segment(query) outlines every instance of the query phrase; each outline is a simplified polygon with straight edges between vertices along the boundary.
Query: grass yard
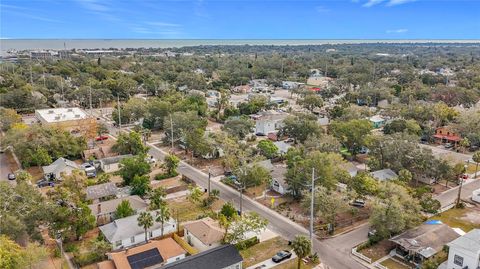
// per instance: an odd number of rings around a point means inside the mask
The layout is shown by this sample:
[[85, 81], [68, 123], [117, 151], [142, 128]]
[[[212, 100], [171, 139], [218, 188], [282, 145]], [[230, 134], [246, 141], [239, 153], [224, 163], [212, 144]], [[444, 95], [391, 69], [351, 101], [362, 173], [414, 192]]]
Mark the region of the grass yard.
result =
[[391, 258], [386, 260], [380, 263], [382, 264], [382, 265], [387, 267], [389, 269], [411, 269], [411, 267], [405, 265], [398, 262]]
[[276, 237], [269, 240], [260, 243], [249, 248], [245, 250], [240, 251], [241, 256], [244, 258], [243, 267], [246, 268], [271, 258], [273, 256], [278, 252], [285, 249], [291, 249], [288, 245], [288, 241], [280, 237]]
[[[167, 202], [170, 210], [172, 214], [176, 214], [178, 213], [178, 217], [180, 221], [181, 222], [195, 220], [197, 220], [199, 216], [204, 216], [207, 212], [220, 210], [224, 202], [220, 199], [214, 202], [210, 209], [203, 208], [200, 204], [193, 203], [183, 196], [182, 198], [168, 200]], [[172, 215], [172, 217], [177, 217], [177, 215]]]
[[[299, 258], [295, 258], [295, 259], [289, 261], [275, 267], [273, 268], [278, 269], [297, 269], [297, 259]], [[308, 264], [304, 264], [302, 261], [301, 265], [301, 269], [309, 269], [313, 268], [316, 264], [313, 265], [309, 263]]]
[[464, 209], [457, 208], [453, 208], [446, 211], [431, 218], [431, 219], [435, 220], [439, 220], [453, 228], [460, 228], [464, 231], [467, 232], [471, 230], [476, 228], [480, 228], [480, 209], [476, 208], [462, 208]]
[[369, 247], [363, 249], [359, 251], [362, 254], [372, 259], [372, 262], [376, 261], [385, 256], [388, 255], [391, 250], [394, 246], [393, 242], [388, 241], [388, 239], [385, 239]]
[[[466, 172], [468, 174], [474, 174], [476, 170], [476, 164], [475, 164], [469, 163], [471, 164], [468, 164]], [[480, 169], [480, 164], [479, 166], [479, 171]]]

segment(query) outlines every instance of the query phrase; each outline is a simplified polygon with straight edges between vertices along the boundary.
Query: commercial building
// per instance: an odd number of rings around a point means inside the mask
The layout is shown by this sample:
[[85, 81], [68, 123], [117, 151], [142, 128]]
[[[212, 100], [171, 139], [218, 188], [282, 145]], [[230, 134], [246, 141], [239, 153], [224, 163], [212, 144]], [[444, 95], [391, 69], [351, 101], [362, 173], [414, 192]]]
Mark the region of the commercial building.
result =
[[90, 116], [83, 110], [79, 108], [51, 108], [47, 109], [41, 109], [35, 111], [35, 116], [42, 125], [47, 126], [55, 127], [69, 132], [75, 135], [79, 136], [83, 136], [89, 139], [93, 139], [96, 135], [97, 130], [97, 126], [96, 119]]

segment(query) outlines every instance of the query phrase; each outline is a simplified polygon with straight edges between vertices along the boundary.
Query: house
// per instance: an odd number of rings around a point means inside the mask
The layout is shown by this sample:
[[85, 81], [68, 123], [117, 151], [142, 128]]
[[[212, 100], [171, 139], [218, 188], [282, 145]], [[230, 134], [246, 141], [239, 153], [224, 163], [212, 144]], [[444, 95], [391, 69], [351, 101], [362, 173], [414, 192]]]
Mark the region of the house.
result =
[[361, 169], [358, 168], [354, 163], [350, 162], [347, 162], [341, 166], [348, 172], [351, 177], [355, 177]]
[[480, 203], [480, 189], [476, 189], [478, 190], [474, 190], [472, 193], [472, 200], [478, 203]]
[[448, 269], [462, 269], [467, 268], [476, 269], [480, 268], [480, 229], [474, 229], [469, 232], [447, 244], [449, 247], [449, 252], [447, 266]]
[[100, 168], [106, 173], [112, 173], [120, 170], [120, 161], [126, 158], [129, 158], [134, 156], [130, 154], [126, 154], [128, 155], [122, 155], [104, 158], [99, 160], [100, 164]]
[[258, 119], [256, 120], [255, 133], [258, 135], [267, 135], [270, 133], [280, 130], [283, 125], [283, 121], [288, 115], [288, 113], [284, 113], [275, 111], [268, 111], [263, 113], [262, 113]]
[[277, 154], [282, 155], [286, 154], [288, 151], [292, 146], [289, 144], [283, 141], [275, 141], [277, 142], [272, 142], [278, 147]]
[[115, 219], [115, 213], [118, 206], [124, 201], [128, 201], [132, 209], [134, 210], [135, 214], [140, 213], [138, 212], [143, 211], [148, 207], [148, 203], [147, 203], [137, 195], [133, 195], [125, 197], [96, 203], [89, 205], [88, 206], [95, 217], [97, 225], [101, 225], [109, 223]]
[[116, 252], [107, 253], [108, 260], [97, 264], [99, 268], [106, 267], [104, 268], [121, 269], [139, 269], [148, 268], [154, 266], [162, 266], [185, 258], [187, 252], [176, 242], [171, 237], [159, 240], [153, 240], [145, 244], [125, 250], [121, 250]]
[[153, 267], [153, 269], [221, 269], [242, 269], [243, 259], [239, 252], [234, 245], [229, 244], [225, 245], [222, 245], [212, 249], [193, 255], [181, 260], [168, 264], [163, 267]]
[[378, 115], [376, 115], [369, 118], [369, 119], [372, 124], [373, 128], [377, 129], [383, 127], [385, 125], [386, 121], [384, 118]]
[[282, 81], [282, 88], [287, 90], [291, 90], [299, 88], [299, 86], [304, 85], [304, 83], [297, 82], [291, 81]]
[[422, 263], [423, 260], [428, 259], [442, 250], [445, 245], [456, 239], [460, 236], [456, 231], [447, 225], [440, 222], [426, 222], [420, 226], [409, 230], [388, 240], [396, 244], [395, 254], [400, 257], [418, 264]]
[[97, 125], [96, 118], [89, 115], [83, 110], [77, 107], [72, 108], [54, 108], [35, 110], [35, 116], [39, 121], [42, 125], [46, 126], [55, 127], [60, 129], [71, 133], [75, 135], [82, 136], [92, 139], [96, 136], [97, 132]]
[[462, 138], [448, 126], [442, 126], [444, 127], [440, 127], [435, 130], [435, 134], [433, 136], [435, 143], [439, 144], [450, 143], [454, 145], [457, 145]]
[[321, 126], [323, 127], [327, 127], [330, 123], [329, 118], [325, 116], [326, 117], [321, 117], [317, 119], [317, 123]]
[[[114, 250], [129, 247], [145, 242], [145, 232], [143, 228], [138, 225], [138, 220], [139, 214], [131, 216], [125, 218], [117, 219], [110, 223], [99, 227], [100, 230]], [[162, 235], [161, 230], [161, 223], [157, 222], [154, 222], [153, 226], [147, 230], [147, 239], [158, 237]], [[176, 231], [176, 223], [172, 218], [170, 220], [164, 223], [164, 230], [163, 234], [168, 234]], [[150, 213], [155, 216], [155, 211]]]
[[214, 220], [208, 217], [202, 219], [194, 221], [189, 222], [183, 225], [184, 227], [184, 239], [192, 246], [197, 249], [201, 252], [221, 245], [221, 241], [224, 236], [224, 231], [217, 221]]
[[43, 166], [42, 168], [43, 170], [44, 176], [48, 178], [52, 178], [52, 176], [56, 179], [61, 179], [62, 175], [71, 175], [73, 170], [77, 170], [81, 167], [74, 162], [69, 160], [62, 157], [61, 157], [51, 164], [47, 166]]
[[111, 182], [107, 182], [109, 183], [105, 183], [96, 185], [88, 186], [86, 189], [86, 194], [87, 200], [93, 200], [95, 201], [99, 199], [112, 196], [116, 196], [118, 192], [117, 186], [113, 183]]
[[287, 169], [286, 165], [276, 165], [271, 173], [272, 180], [271, 183], [271, 189], [283, 195], [289, 192], [288, 187], [288, 185], [285, 180], [285, 175], [287, 171]]
[[376, 171], [370, 173], [371, 176], [376, 179], [380, 181], [387, 181], [392, 180], [398, 177], [398, 176], [393, 170], [389, 169], [384, 169]]
[[113, 145], [101, 145], [103, 146], [98, 146], [92, 149], [88, 149], [83, 151], [82, 154], [83, 159], [86, 161], [93, 159], [99, 160], [105, 158], [114, 156], [119, 155], [111, 149]]

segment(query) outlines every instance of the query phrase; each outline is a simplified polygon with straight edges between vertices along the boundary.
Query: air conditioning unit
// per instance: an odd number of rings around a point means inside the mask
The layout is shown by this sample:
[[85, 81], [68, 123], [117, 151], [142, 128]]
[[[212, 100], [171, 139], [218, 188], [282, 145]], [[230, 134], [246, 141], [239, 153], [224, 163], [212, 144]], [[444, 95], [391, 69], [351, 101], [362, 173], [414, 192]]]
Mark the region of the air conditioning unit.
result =
[[72, 112], [74, 110], [72, 108], [68, 108], [67, 110], [68, 112]]
[[55, 120], [60, 120], [61, 117], [58, 115], [56, 117], [55, 115]]
[[75, 118], [80, 118], [81, 116], [82, 115], [76, 114], [75, 113]]
[[54, 110], [50, 110], [49, 109], [48, 114], [53, 114], [54, 112]]

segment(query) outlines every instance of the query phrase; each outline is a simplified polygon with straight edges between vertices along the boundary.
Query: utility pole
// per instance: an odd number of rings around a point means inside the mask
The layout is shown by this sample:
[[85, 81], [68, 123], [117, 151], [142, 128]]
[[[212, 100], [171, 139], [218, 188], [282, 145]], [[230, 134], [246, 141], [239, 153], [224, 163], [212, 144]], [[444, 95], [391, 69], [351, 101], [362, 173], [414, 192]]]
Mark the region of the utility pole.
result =
[[89, 85], [89, 101], [90, 111], [90, 115], [92, 115], [92, 89]]
[[[242, 215], [243, 211], [243, 190], [245, 190], [246, 189], [245, 182], [242, 182], [242, 186], [239, 188], [240, 196], [240, 215]], [[245, 177], [246, 175], [246, 170], [243, 170], [243, 173]]]
[[310, 241], [312, 249], [313, 249], [313, 232], [314, 214], [314, 197], [315, 199], [314, 192], [315, 188], [314, 184], [315, 180], [315, 170], [316, 169], [312, 168], [311, 188], [311, 196], [310, 215], [310, 232], [309, 230], [310, 236]]
[[211, 188], [211, 172], [210, 167], [209, 165], [208, 172], [208, 196], [210, 196]]
[[174, 148], [174, 144], [173, 129], [173, 122], [171, 112], [170, 115], [170, 119], [171, 135], [171, 150], [173, 154]]
[[64, 77], [61, 77], [61, 82], [60, 80], [61, 87], [62, 97], [62, 101], [65, 101], [64, 94], [63, 78]]
[[459, 205], [460, 205], [461, 201], [461, 194], [464, 178], [463, 180], [463, 175], [465, 172], [468, 166], [469, 165], [465, 165], [464, 167], [464, 171], [461, 176], [460, 179], [460, 184], [459, 188], [458, 193], [456, 204], [457, 209]]
[[119, 96], [117, 93], [117, 99], [118, 113], [119, 129], [120, 131], [121, 129], [121, 114], [120, 105]]

